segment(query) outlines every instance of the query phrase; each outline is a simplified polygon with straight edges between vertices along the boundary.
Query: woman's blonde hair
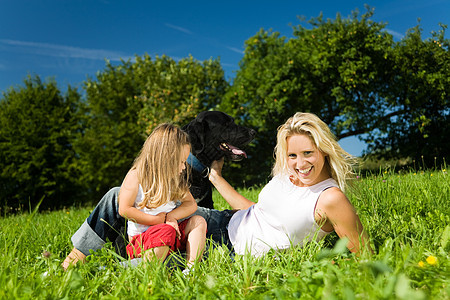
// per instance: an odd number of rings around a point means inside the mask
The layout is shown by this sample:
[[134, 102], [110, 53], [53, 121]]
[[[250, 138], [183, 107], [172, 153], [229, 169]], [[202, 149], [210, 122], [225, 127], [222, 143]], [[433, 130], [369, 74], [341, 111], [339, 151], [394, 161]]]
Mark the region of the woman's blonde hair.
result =
[[165, 204], [170, 201], [182, 199], [189, 191], [188, 180], [188, 167], [185, 170], [187, 176], [180, 175], [181, 154], [182, 156], [183, 146], [190, 145], [188, 134], [172, 124], [164, 123], [156, 127], [146, 140], [138, 156], [135, 160], [133, 166], [137, 171], [138, 180], [141, 185], [144, 192], [144, 200], [139, 204], [139, 208], [155, 208]]
[[303, 134], [307, 135], [318, 149], [325, 155], [325, 166], [328, 170], [332, 178], [336, 180], [341, 190], [345, 190], [347, 180], [353, 173], [352, 167], [354, 163], [355, 159], [338, 144], [336, 138], [327, 125], [318, 117], [314, 114], [310, 113], [300, 113], [298, 112], [278, 128], [277, 139], [277, 144], [274, 151], [275, 157], [275, 163], [272, 172], [273, 176], [280, 174], [289, 174], [287, 160], [287, 138], [294, 135]]

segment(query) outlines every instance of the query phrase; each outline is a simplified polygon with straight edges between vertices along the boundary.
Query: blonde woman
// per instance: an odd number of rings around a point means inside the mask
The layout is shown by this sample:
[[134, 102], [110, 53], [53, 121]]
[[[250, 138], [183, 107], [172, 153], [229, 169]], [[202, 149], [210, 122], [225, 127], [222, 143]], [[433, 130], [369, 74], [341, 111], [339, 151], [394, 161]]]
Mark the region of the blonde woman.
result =
[[[237, 254], [250, 253], [255, 256], [263, 255], [271, 249], [285, 249], [312, 239], [320, 239], [334, 230], [341, 238], [348, 238], [347, 246], [350, 251], [359, 253], [364, 247], [371, 252], [367, 236], [353, 206], [343, 192], [346, 181], [351, 173], [351, 156], [341, 148], [327, 125], [315, 115], [310, 113], [297, 113], [278, 129], [275, 151], [276, 160], [273, 169], [273, 178], [262, 190], [256, 204], [243, 197], [221, 176], [223, 161], [214, 164], [209, 179], [236, 212], [229, 218], [227, 234], [232, 247]], [[205, 217], [210, 225], [210, 220], [206, 213]]]

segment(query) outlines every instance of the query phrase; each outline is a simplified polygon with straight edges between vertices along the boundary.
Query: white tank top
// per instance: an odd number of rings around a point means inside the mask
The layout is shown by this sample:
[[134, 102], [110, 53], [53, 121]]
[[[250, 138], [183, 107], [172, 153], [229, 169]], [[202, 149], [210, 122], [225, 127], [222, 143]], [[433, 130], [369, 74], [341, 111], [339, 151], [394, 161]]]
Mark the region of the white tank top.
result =
[[317, 201], [321, 192], [331, 187], [338, 187], [336, 181], [330, 178], [310, 187], [299, 187], [295, 185], [290, 181], [288, 176], [283, 176], [279, 175], [274, 177], [261, 191], [258, 198], [258, 203], [245, 210], [237, 211], [232, 217], [229, 223], [228, 228], [229, 237], [234, 249], [237, 254], [244, 254], [248, 251], [255, 256], [260, 256], [266, 253], [271, 249], [284, 249], [298, 244], [303, 245], [304, 241], [318, 240], [324, 237], [327, 233], [319, 228], [314, 217], [314, 212]]
[[[134, 207], [135, 207], [147, 214], [152, 215], [156, 215], [162, 212], [166, 212], [167, 213], [173, 210], [176, 206], [176, 201], [170, 201], [165, 204], [153, 209], [149, 209], [145, 207], [142, 209], [138, 208], [138, 204], [144, 200], [144, 193], [141, 185], [139, 185], [139, 189], [134, 203]], [[145, 232], [150, 226], [136, 223], [128, 219], [127, 226], [127, 234], [132, 237], [138, 234]]]

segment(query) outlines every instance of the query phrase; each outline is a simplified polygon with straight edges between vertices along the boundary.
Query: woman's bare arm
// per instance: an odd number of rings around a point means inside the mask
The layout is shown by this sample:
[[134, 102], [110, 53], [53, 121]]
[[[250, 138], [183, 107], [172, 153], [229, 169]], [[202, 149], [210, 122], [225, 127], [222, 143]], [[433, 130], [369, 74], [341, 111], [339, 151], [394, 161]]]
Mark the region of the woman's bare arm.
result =
[[322, 193], [318, 201], [316, 209], [316, 215], [318, 214], [322, 216], [326, 222], [325, 223], [322, 228], [326, 231], [330, 231], [331, 227], [337, 233], [340, 238], [346, 237], [348, 240], [347, 248], [352, 252], [359, 254], [363, 248], [372, 252], [373, 252], [370, 246], [369, 239], [357, 214], [353, 206], [342, 191], [337, 188], [330, 188]]
[[211, 166], [210, 174], [209, 175], [209, 179], [214, 186], [217, 190], [223, 197], [233, 209], [246, 209], [255, 204], [255, 203], [249, 200], [240, 194], [223, 178], [221, 173], [224, 162], [223, 158], [219, 161], [214, 161]]

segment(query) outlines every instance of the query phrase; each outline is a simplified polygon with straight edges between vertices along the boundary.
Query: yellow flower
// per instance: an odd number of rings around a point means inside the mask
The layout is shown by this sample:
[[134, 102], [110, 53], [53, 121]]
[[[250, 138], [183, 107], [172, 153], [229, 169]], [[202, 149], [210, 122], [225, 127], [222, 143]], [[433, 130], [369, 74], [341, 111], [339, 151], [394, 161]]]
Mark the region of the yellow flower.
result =
[[415, 172], [413, 175], [417, 175]]
[[424, 268], [424, 262], [423, 261], [419, 261], [418, 266], [422, 268], [423, 266]]
[[433, 176], [433, 174], [430, 174], [430, 176]]
[[432, 265], [436, 265], [437, 263], [437, 257], [430, 255], [426, 260], [428, 264]]

